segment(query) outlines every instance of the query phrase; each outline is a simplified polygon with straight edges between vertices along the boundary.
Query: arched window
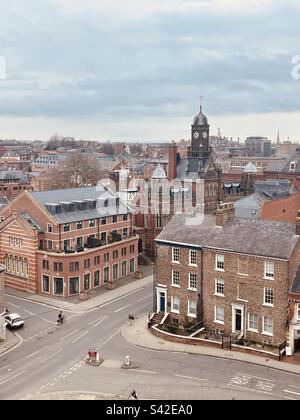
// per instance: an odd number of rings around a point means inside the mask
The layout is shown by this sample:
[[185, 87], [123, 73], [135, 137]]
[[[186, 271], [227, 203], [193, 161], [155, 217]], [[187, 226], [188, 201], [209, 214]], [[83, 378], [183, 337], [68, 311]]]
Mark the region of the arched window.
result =
[[15, 270], [14, 269], [15, 273], [19, 273], [19, 262], [18, 257], [15, 256], [14, 258]]
[[211, 183], [210, 188], [210, 196], [213, 197], [214, 195], [214, 187]]
[[5, 266], [7, 271], [9, 271], [9, 259], [8, 255], [5, 255]]
[[23, 260], [20, 256], [19, 261], [19, 272], [22, 277], [23, 275]]
[[208, 197], [209, 195], [209, 189], [207, 185], [205, 188], [205, 196]]
[[217, 198], [218, 192], [218, 188], [216, 183], [214, 186], [214, 196], [216, 196]]
[[29, 273], [28, 266], [28, 259], [26, 258], [24, 259], [23, 268], [23, 272], [25, 277], [28, 277]]

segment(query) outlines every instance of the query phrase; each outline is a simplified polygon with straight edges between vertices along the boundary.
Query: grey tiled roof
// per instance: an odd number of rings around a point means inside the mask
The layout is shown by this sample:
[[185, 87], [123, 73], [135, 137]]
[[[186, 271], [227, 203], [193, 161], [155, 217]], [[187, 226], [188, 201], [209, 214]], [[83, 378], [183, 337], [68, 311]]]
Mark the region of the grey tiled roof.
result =
[[[285, 173], [289, 172], [294, 173], [300, 173], [300, 147], [295, 153], [291, 154], [285, 159], [279, 161], [275, 161], [271, 163], [265, 171], [266, 172], [271, 172], [275, 171]], [[291, 162], [295, 162], [295, 170], [291, 171], [290, 170], [290, 164]]]
[[178, 244], [191, 245], [207, 248], [214, 248], [253, 255], [288, 259], [291, 254], [299, 238], [295, 233], [295, 225], [291, 223], [276, 222], [267, 220], [232, 218], [228, 220], [223, 227], [216, 226], [214, 216], [206, 216], [200, 215], [192, 217], [181, 215], [176, 215], [156, 239], [157, 243], [162, 242], [173, 242]]
[[27, 183], [28, 181], [27, 177], [26, 177], [22, 171], [18, 171], [8, 170], [6, 171], [0, 171], [0, 182], [3, 180], [20, 180], [20, 182], [24, 182]]
[[[54, 216], [58, 223], [68, 223], [92, 219], [114, 215], [118, 215], [126, 214], [132, 211], [130, 208], [120, 201], [119, 207], [115, 205], [115, 200], [116, 196], [108, 191], [107, 192], [103, 186], [99, 186], [95, 187], [90, 187], [73, 189], [51, 190], [52, 191], [34, 192], [30, 193], [35, 200]], [[96, 208], [92, 208], [83, 210], [77, 210], [70, 212], [65, 211], [64, 209], [58, 214], [51, 210], [55, 204], [70, 203], [77, 201], [88, 201], [91, 200], [96, 200]], [[108, 198], [108, 206], [105, 208], [103, 201]]]

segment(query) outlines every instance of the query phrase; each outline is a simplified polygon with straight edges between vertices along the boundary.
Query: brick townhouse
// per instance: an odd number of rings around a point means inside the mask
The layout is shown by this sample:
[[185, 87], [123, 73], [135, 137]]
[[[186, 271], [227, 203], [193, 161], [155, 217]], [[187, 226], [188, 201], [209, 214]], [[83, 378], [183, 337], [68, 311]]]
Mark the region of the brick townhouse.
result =
[[1, 222], [0, 227], [0, 260], [6, 267], [5, 286], [36, 293], [60, 297], [72, 296], [99, 287], [108, 282], [116, 280], [136, 271], [138, 262], [138, 237], [132, 234], [132, 211], [103, 186], [39, 192], [30, 192], [26, 191], [0, 211]]
[[278, 346], [288, 339], [289, 321], [289, 293], [295, 281], [295, 277], [300, 259], [299, 225], [274, 221], [234, 218], [234, 208], [232, 203], [222, 203], [218, 208], [216, 217], [200, 214], [193, 216], [178, 215], [170, 222], [156, 240], [157, 250], [157, 258], [155, 278], [154, 309], [160, 319], [168, 314], [167, 322], [173, 321], [183, 327], [190, 323], [196, 324], [209, 330], [218, 330], [228, 336], [244, 337], [248, 340]]
[[4, 301], [4, 283], [5, 267], [1, 265], [0, 266], [0, 342], [5, 339], [6, 335], [6, 324], [3, 314], [4, 316], [4, 306], [5, 308]]

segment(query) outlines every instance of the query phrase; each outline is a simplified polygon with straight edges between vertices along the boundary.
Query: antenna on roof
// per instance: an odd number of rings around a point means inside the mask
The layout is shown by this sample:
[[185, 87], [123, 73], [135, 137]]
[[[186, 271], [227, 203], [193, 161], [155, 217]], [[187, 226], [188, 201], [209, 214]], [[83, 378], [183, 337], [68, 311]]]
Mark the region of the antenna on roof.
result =
[[200, 97], [200, 112], [202, 112], [203, 102], [203, 98], [204, 98], [202, 94]]

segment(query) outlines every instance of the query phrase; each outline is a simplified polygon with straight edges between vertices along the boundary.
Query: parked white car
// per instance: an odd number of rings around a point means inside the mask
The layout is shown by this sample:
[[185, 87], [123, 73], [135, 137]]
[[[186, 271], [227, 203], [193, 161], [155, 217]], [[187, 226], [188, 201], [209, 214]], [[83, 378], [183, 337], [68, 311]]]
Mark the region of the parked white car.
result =
[[9, 314], [4, 317], [7, 325], [6, 324], [7, 328], [11, 329], [22, 328], [24, 325], [24, 320], [19, 314], [15, 313], [12, 314]]

